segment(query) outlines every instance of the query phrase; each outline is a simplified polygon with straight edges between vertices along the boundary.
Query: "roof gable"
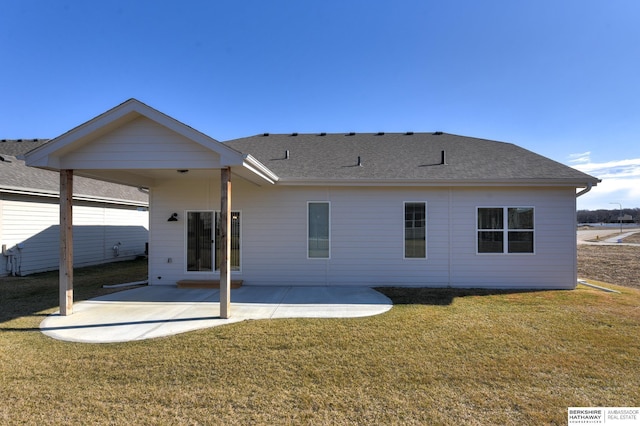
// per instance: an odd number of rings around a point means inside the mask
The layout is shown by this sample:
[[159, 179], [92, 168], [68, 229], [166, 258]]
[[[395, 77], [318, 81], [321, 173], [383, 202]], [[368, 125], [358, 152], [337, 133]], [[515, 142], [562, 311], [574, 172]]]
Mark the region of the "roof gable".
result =
[[221, 154], [182, 135], [144, 116], [139, 116], [124, 123], [119, 127], [82, 144], [75, 144], [72, 151], [67, 147], [61, 148], [60, 167], [66, 169], [134, 169], [181, 168], [188, 164], [190, 169], [205, 168], [221, 168]]
[[[216, 168], [222, 166], [239, 165], [243, 164], [243, 155], [202, 133], [134, 99], [131, 99], [75, 128], [26, 154], [27, 165], [55, 169], [68, 168], [85, 169], [106, 168], [119, 169], [127, 166], [121, 162], [128, 157], [142, 162], [136, 165], [136, 169], [167, 168]], [[185, 153], [180, 157], [177, 153]], [[162, 151], [163, 144], [166, 150]]]

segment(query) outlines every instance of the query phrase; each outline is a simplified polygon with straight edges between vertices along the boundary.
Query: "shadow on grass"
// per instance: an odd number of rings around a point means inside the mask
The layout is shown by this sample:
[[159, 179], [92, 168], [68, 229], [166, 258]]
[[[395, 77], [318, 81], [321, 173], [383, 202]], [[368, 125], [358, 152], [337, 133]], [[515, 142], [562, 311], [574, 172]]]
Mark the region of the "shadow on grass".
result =
[[[59, 306], [59, 295], [58, 272], [52, 271], [21, 277], [1, 277], [0, 282], [0, 330], [9, 331], [2, 324], [18, 318], [33, 317], [41, 318], [48, 316], [42, 311], [57, 310]], [[130, 288], [107, 289], [101, 288], [105, 284], [117, 284], [142, 280], [146, 277], [147, 265], [146, 260], [142, 259], [125, 261], [82, 268], [74, 268], [74, 301], [84, 300]]]
[[455, 298], [474, 296], [487, 296], [537, 292], [540, 291], [552, 291], [550, 290], [524, 289], [485, 289], [444, 288], [406, 287], [380, 287], [375, 289], [391, 299], [394, 305], [406, 305], [410, 304], [433, 305], [445, 306], [452, 304]]

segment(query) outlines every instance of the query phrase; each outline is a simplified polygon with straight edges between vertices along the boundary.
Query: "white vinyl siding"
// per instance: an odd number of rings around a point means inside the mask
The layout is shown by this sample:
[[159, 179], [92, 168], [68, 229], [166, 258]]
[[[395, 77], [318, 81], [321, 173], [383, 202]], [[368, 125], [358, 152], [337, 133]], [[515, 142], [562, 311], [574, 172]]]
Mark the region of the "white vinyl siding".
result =
[[[237, 178], [233, 183], [232, 211], [242, 211], [242, 270], [232, 272], [235, 279], [242, 279], [246, 285], [341, 285], [518, 288], [573, 288], [575, 284], [575, 190], [571, 188], [527, 188], [365, 187], [338, 187], [270, 185], [258, 186]], [[183, 260], [186, 246], [184, 224], [166, 221], [178, 205], [190, 210], [220, 210], [219, 172], [213, 171], [209, 180], [194, 179], [162, 181], [152, 189], [150, 260], [150, 284], [175, 285], [177, 280], [189, 278]], [[529, 206], [535, 208], [535, 256], [478, 256], [477, 251], [477, 206]], [[419, 261], [405, 260], [403, 205], [408, 200], [423, 200], [426, 205], [426, 244], [428, 257]], [[330, 203], [330, 258], [308, 260], [308, 200]], [[205, 277], [213, 279], [219, 276], [216, 270]], [[185, 213], [178, 210], [181, 220]]]
[[[451, 250], [453, 254], [450, 258], [451, 266], [450, 282], [453, 287], [523, 288], [574, 288], [576, 284], [576, 240], [575, 217], [575, 189], [570, 187], [562, 188], [538, 188], [522, 187], [518, 188], [461, 188], [452, 190], [451, 217], [455, 226], [452, 227]], [[491, 200], [490, 206], [529, 206], [535, 208], [535, 255], [477, 255], [477, 207], [485, 205], [487, 200]]]
[[111, 132], [84, 145], [64, 156], [60, 167], [71, 169], [182, 169], [187, 162], [191, 169], [215, 167], [220, 167], [220, 155], [157, 123], [145, 117], [138, 117]]
[[[77, 267], [125, 259], [144, 254], [145, 244], [148, 240], [148, 212], [132, 206], [119, 206], [94, 202], [74, 201], [73, 218], [74, 266]], [[0, 239], [7, 249], [13, 249], [19, 263], [21, 275], [59, 269], [59, 207], [57, 198], [40, 197], [23, 195], [6, 195], [0, 203], [2, 222]], [[7, 271], [6, 258], [0, 265], [0, 275], [5, 275], [12, 271]]]

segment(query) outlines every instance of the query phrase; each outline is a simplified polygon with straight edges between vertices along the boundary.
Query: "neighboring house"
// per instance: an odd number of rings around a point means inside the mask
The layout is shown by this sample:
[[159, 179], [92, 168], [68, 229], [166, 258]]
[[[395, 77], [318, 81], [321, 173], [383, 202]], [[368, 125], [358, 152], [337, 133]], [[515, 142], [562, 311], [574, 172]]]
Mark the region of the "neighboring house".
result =
[[[13, 275], [27, 275], [32, 273], [58, 269], [60, 240], [59, 219], [59, 174], [26, 166], [23, 157], [25, 153], [44, 144], [46, 140], [6, 140], [0, 140], [0, 242], [2, 249], [0, 260], [0, 276]], [[127, 259], [143, 254], [148, 237], [148, 195], [136, 188], [78, 177], [75, 194], [74, 222], [75, 266], [81, 266]]]
[[[54, 170], [73, 170], [77, 174], [150, 189], [149, 285], [173, 285], [184, 279], [218, 279], [221, 240], [231, 243], [231, 277], [243, 280], [245, 285], [302, 285], [407, 286], [568, 289], [576, 286], [576, 197], [598, 183], [598, 179], [512, 144], [441, 133], [415, 133], [265, 134], [221, 143], [139, 102], [133, 98], [27, 154], [27, 165]], [[231, 236], [223, 240], [218, 212], [228, 196], [231, 200]], [[231, 170], [232, 191], [227, 184], [225, 170]]]
[[633, 223], [634, 222], [634, 218], [629, 214], [625, 214], [621, 216], [618, 216], [616, 220], [616, 221], [621, 222], [629, 223]]

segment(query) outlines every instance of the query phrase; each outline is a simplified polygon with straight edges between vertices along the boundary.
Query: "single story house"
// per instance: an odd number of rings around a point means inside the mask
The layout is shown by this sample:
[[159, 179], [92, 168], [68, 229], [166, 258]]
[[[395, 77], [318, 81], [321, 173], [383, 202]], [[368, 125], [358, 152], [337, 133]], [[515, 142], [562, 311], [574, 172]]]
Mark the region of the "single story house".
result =
[[[25, 153], [46, 143], [47, 139], [34, 139], [12, 140], [2, 139], [0, 143], [0, 244], [2, 249], [0, 259], [0, 276], [22, 276], [39, 272], [59, 269], [59, 180], [58, 173], [26, 166], [23, 157]], [[118, 185], [97, 180], [78, 177], [74, 199], [76, 206], [74, 213], [75, 232], [74, 241], [76, 248], [74, 259], [75, 267], [128, 259], [144, 253], [148, 235], [148, 194], [129, 186]]]
[[[62, 193], [75, 174], [149, 189], [150, 196], [149, 285], [173, 285], [182, 280], [221, 280], [221, 317], [229, 316], [230, 280], [242, 280], [246, 285], [405, 286], [570, 289], [576, 286], [576, 197], [598, 184], [598, 179], [512, 144], [442, 133], [417, 133], [263, 134], [222, 143], [132, 98], [26, 154], [27, 165], [60, 172]], [[63, 248], [61, 254], [61, 311], [64, 316], [69, 300], [70, 279]]]

